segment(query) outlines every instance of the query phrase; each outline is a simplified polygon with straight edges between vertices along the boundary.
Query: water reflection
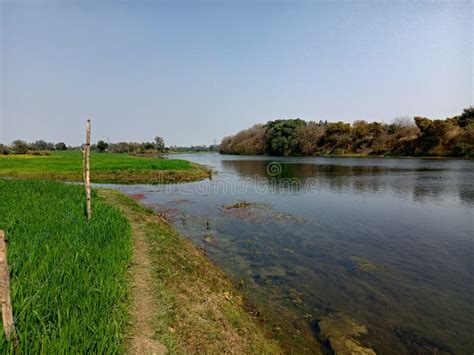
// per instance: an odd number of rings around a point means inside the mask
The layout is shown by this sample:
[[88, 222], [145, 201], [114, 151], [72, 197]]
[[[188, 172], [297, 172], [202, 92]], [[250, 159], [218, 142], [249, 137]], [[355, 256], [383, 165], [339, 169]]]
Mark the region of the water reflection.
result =
[[[319, 322], [329, 315], [344, 314], [367, 326], [368, 333], [359, 339], [363, 344], [385, 354], [414, 353], [465, 353], [474, 349], [474, 338], [469, 330], [474, 329], [474, 228], [472, 218], [472, 206], [474, 202], [474, 161], [443, 161], [395, 159], [277, 158], [280, 168], [274, 171], [269, 168], [274, 159], [258, 157], [224, 157], [212, 154], [182, 156], [184, 158], [215, 167], [218, 173], [212, 180], [184, 185], [187, 193], [177, 186], [169, 186], [155, 193], [146, 186], [121, 187], [131, 193], [145, 192], [144, 201], [168, 217], [175, 226], [199, 245], [237, 281], [242, 280], [245, 292], [257, 302], [261, 300], [283, 316], [288, 309], [299, 314], [299, 318], [286, 317], [297, 328], [312, 325], [317, 334]], [[217, 186], [225, 182], [235, 189], [229, 190]], [[315, 191], [308, 191], [308, 182], [314, 182]]]
[[309, 179], [316, 179], [318, 188], [330, 190], [335, 192], [374, 193], [383, 192], [396, 195], [403, 198], [411, 197], [413, 201], [424, 202], [435, 202], [447, 198], [453, 198], [457, 196], [465, 203], [470, 205], [474, 204], [474, 189], [473, 182], [465, 178], [468, 172], [472, 178], [472, 162], [460, 160], [460, 164], [464, 164], [470, 168], [469, 170], [451, 170], [440, 166], [439, 162], [426, 161], [425, 166], [415, 166], [411, 164], [406, 167], [359, 165], [313, 164], [280, 161], [281, 169], [277, 175], [269, 175], [268, 168], [270, 161], [266, 160], [222, 160], [221, 165], [226, 172], [248, 179], [265, 178], [274, 188], [281, 187], [281, 191], [285, 190], [285, 185], [290, 187], [292, 191], [301, 190], [307, 183]]

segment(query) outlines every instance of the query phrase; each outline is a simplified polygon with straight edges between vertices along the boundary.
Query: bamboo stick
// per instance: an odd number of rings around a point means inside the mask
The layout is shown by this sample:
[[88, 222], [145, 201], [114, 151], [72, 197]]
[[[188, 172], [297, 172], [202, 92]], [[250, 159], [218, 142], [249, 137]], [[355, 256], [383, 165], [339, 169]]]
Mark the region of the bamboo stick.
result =
[[86, 207], [88, 219], [91, 219], [92, 215], [91, 203], [91, 199], [90, 176], [90, 142], [91, 126], [91, 122], [89, 118], [86, 122], [86, 133], [85, 156], [85, 179], [86, 201]]
[[12, 309], [10, 291], [10, 281], [8, 264], [7, 257], [7, 246], [5, 238], [5, 234], [3, 230], [0, 230], [0, 268], [2, 291], [2, 317], [4, 332], [7, 340], [10, 341], [10, 340], [14, 341], [16, 348], [18, 344], [17, 334], [15, 329], [13, 316]]
[[83, 182], [85, 187], [86, 176], [85, 178], [85, 174], [86, 166], [85, 168], [86, 160], [86, 151], [85, 146], [84, 144], [81, 150], [81, 151], [83, 154], [82, 164], [83, 172]]

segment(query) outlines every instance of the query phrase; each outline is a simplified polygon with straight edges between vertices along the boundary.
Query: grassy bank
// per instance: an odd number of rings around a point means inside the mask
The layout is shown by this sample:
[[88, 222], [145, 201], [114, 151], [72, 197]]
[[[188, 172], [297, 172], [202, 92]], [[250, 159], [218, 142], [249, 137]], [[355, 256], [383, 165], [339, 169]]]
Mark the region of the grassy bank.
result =
[[[89, 221], [84, 217], [84, 187], [49, 181], [0, 179], [0, 229], [5, 230], [8, 240], [8, 257], [10, 270], [13, 313], [22, 353], [165, 353], [194, 353], [277, 354], [282, 352], [278, 344], [269, 338], [260, 321], [245, 311], [243, 301], [223, 272], [213, 265], [202, 252], [168, 225], [162, 218], [121, 193], [111, 190], [101, 190], [93, 193], [93, 218]], [[1, 353], [14, 353], [13, 345], [6, 341], [0, 324]]]
[[[110, 353], [119, 352], [121, 348], [122, 334], [126, 318], [126, 272], [131, 256], [130, 226], [118, 210], [108, 205], [94, 195], [93, 202], [94, 216], [90, 222], [84, 216], [84, 191], [82, 186], [68, 185], [56, 182], [0, 179], [0, 228], [5, 230], [8, 240], [8, 256], [10, 268], [12, 304], [22, 353]], [[1, 354], [12, 353], [11, 343], [6, 343], [2, 329], [0, 333]]]
[[[107, 202], [123, 211], [132, 227], [135, 248], [142, 250], [148, 255], [139, 254], [134, 257], [134, 268], [139, 269], [133, 272], [149, 271], [149, 287], [142, 284], [143, 276], [133, 287], [138, 290], [140, 299], [138, 307], [145, 306], [149, 315], [148, 325], [152, 330], [151, 334], [152, 340], [158, 341], [171, 353], [199, 353], [218, 354], [222, 353], [245, 354], [277, 354], [282, 352], [278, 344], [268, 338], [264, 328], [265, 324], [257, 324], [258, 320], [245, 311], [242, 297], [234, 289], [231, 283], [224, 273], [210, 262], [207, 257], [188, 240], [181, 236], [160, 217], [133, 200], [118, 192], [110, 190], [101, 190], [100, 193]], [[141, 345], [133, 345], [134, 340], [140, 342], [136, 337], [136, 325], [131, 327], [127, 338], [133, 339], [127, 347], [135, 352]], [[143, 324], [138, 326], [140, 334], [145, 332]], [[139, 318], [131, 323], [143, 323], [143, 318]]]
[[[202, 179], [210, 175], [207, 168], [184, 160], [174, 159], [165, 159], [146, 157], [137, 157], [126, 154], [104, 153], [91, 153], [91, 182], [116, 183], [149, 183], [191, 181]], [[42, 156], [30, 155], [0, 155], [0, 176], [47, 179], [73, 181], [82, 181], [82, 153], [78, 151], [61, 151]]]

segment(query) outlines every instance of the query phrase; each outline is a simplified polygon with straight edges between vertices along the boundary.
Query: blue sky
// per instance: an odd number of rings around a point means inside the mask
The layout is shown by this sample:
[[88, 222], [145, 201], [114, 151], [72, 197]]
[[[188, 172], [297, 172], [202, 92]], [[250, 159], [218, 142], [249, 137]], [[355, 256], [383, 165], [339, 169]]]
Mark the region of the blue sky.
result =
[[84, 119], [91, 117], [93, 121], [93, 140], [128, 141], [152, 140], [156, 135], [163, 136], [168, 145], [209, 144], [241, 129], [273, 119], [299, 117], [307, 120], [352, 121], [360, 119], [390, 122], [395, 116], [418, 115], [443, 118], [457, 114], [473, 103], [473, 2], [309, 1], [43, 1], [0, 0], [1, 22], [1, 142], [8, 143], [15, 139], [61, 141], [74, 145], [82, 143]]

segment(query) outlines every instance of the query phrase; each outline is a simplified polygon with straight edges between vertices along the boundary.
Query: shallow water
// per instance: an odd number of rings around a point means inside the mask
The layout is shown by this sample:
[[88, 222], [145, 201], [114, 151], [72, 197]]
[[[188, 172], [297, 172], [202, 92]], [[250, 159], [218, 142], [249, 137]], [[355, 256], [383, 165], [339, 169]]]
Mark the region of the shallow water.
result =
[[[368, 333], [360, 338], [362, 344], [384, 354], [415, 353], [472, 353], [474, 349], [474, 226], [473, 222], [474, 192], [474, 160], [387, 159], [377, 158], [285, 158], [222, 156], [215, 154], [190, 154], [179, 157], [211, 166], [217, 173], [212, 180], [176, 185], [157, 186], [137, 185], [119, 187], [132, 195], [144, 193], [142, 201], [167, 216], [177, 229], [203, 247], [212, 259], [226, 270], [250, 297], [275, 309], [285, 309], [298, 315], [300, 323], [294, 319], [293, 326], [311, 324], [318, 338], [318, 321], [332, 314], [343, 314], [366, 326]], [[244, 200], [245, 204], [233, 205]]]

